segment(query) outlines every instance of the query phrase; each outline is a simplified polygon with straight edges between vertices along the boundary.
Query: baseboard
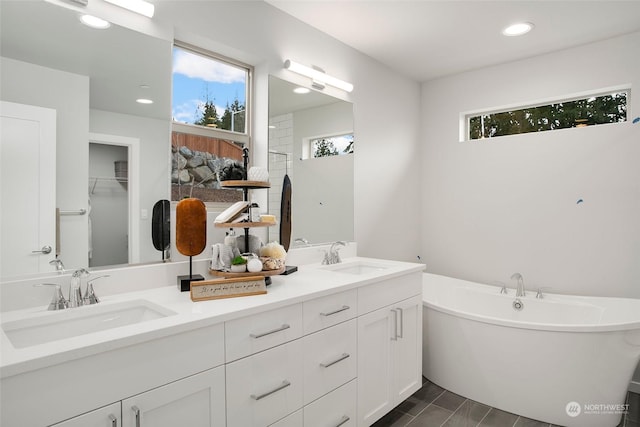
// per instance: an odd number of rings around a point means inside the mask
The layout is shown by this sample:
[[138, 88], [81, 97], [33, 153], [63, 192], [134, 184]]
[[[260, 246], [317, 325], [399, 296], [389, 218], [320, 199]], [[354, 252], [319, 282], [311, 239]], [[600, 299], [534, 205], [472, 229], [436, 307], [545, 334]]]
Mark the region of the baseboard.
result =
[[640, 394], [640, 382], [638, 381], [631, 381], [628, 389], [629, 391]]

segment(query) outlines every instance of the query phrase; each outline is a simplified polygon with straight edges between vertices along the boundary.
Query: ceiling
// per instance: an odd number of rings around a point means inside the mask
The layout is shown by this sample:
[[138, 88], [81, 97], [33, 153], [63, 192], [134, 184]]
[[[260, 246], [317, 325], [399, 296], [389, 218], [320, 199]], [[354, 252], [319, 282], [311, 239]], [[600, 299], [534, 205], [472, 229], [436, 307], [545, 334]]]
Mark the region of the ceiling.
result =
[[[375, 59], [404, 75], [421, 82], [444, 76], [564, 49], [633, 32], [640, 31], [640, 0], [615, 1], [611, 0], [530, 1], [510, 0], [496, 1], [474, 0], [347, 0], [329, 1], [307, 0], [265, 0], [270, 4]], [[505, 37], [500, 33], [506, 26], [519, 21], [529, 21], [536, 26], [530, 33], [519, 37]]]
[[[90, 108], [165, 120], [170, 112], [170, 92], [165, 89], [171, 85], [171, 43], [115, 25], [106, 30], [92, 29], [80, 23], [79, 14], [66, 8], [40, 1], [11, 1], [1, 0], [0, 5], [0, 48], [2, 56], [47, 67], [90, 77]], [[155, 101], [150, 106], [135, 103], [135, 98], [149, 98]]]

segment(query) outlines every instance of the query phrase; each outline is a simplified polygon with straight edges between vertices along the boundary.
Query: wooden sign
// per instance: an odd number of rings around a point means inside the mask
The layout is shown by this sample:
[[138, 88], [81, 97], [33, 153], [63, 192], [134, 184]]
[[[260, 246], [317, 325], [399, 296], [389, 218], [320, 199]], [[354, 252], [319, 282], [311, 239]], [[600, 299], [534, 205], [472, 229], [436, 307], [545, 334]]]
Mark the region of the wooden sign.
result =
[[248, 276], [240, 278], [218, 279], [207, 280], [203, 281], [191, 282], [191, 297], [192, 301], [198, 301], [227, 298], [265, 294], [267, 293], [264, 276]]

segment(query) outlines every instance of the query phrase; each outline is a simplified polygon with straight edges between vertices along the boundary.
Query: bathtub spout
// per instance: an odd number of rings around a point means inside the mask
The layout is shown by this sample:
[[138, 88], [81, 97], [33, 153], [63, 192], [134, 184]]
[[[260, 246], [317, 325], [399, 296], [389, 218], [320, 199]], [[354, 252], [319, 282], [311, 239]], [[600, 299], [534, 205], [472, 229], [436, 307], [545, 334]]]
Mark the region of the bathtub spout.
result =
[[516, 297], [524, 297], [526, 294], [524, 286], [523, 277], [520, 273], [514, 273], [511, 277], [512, 280], [517, 280]]

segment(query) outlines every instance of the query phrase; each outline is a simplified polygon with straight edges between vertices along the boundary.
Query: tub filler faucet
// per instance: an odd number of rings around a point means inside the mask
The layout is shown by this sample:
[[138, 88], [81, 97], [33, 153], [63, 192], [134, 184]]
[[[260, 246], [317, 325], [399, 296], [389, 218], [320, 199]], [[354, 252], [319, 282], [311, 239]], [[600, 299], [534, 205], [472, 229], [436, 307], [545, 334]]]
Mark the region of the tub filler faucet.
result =
[[511, 277], [512, 280], [516, 280], [517, 282], [516, 293], [516, 297], [524, 297], [526, 294], [524, 286], [523, 277], [520, 273], [514, 273]]

